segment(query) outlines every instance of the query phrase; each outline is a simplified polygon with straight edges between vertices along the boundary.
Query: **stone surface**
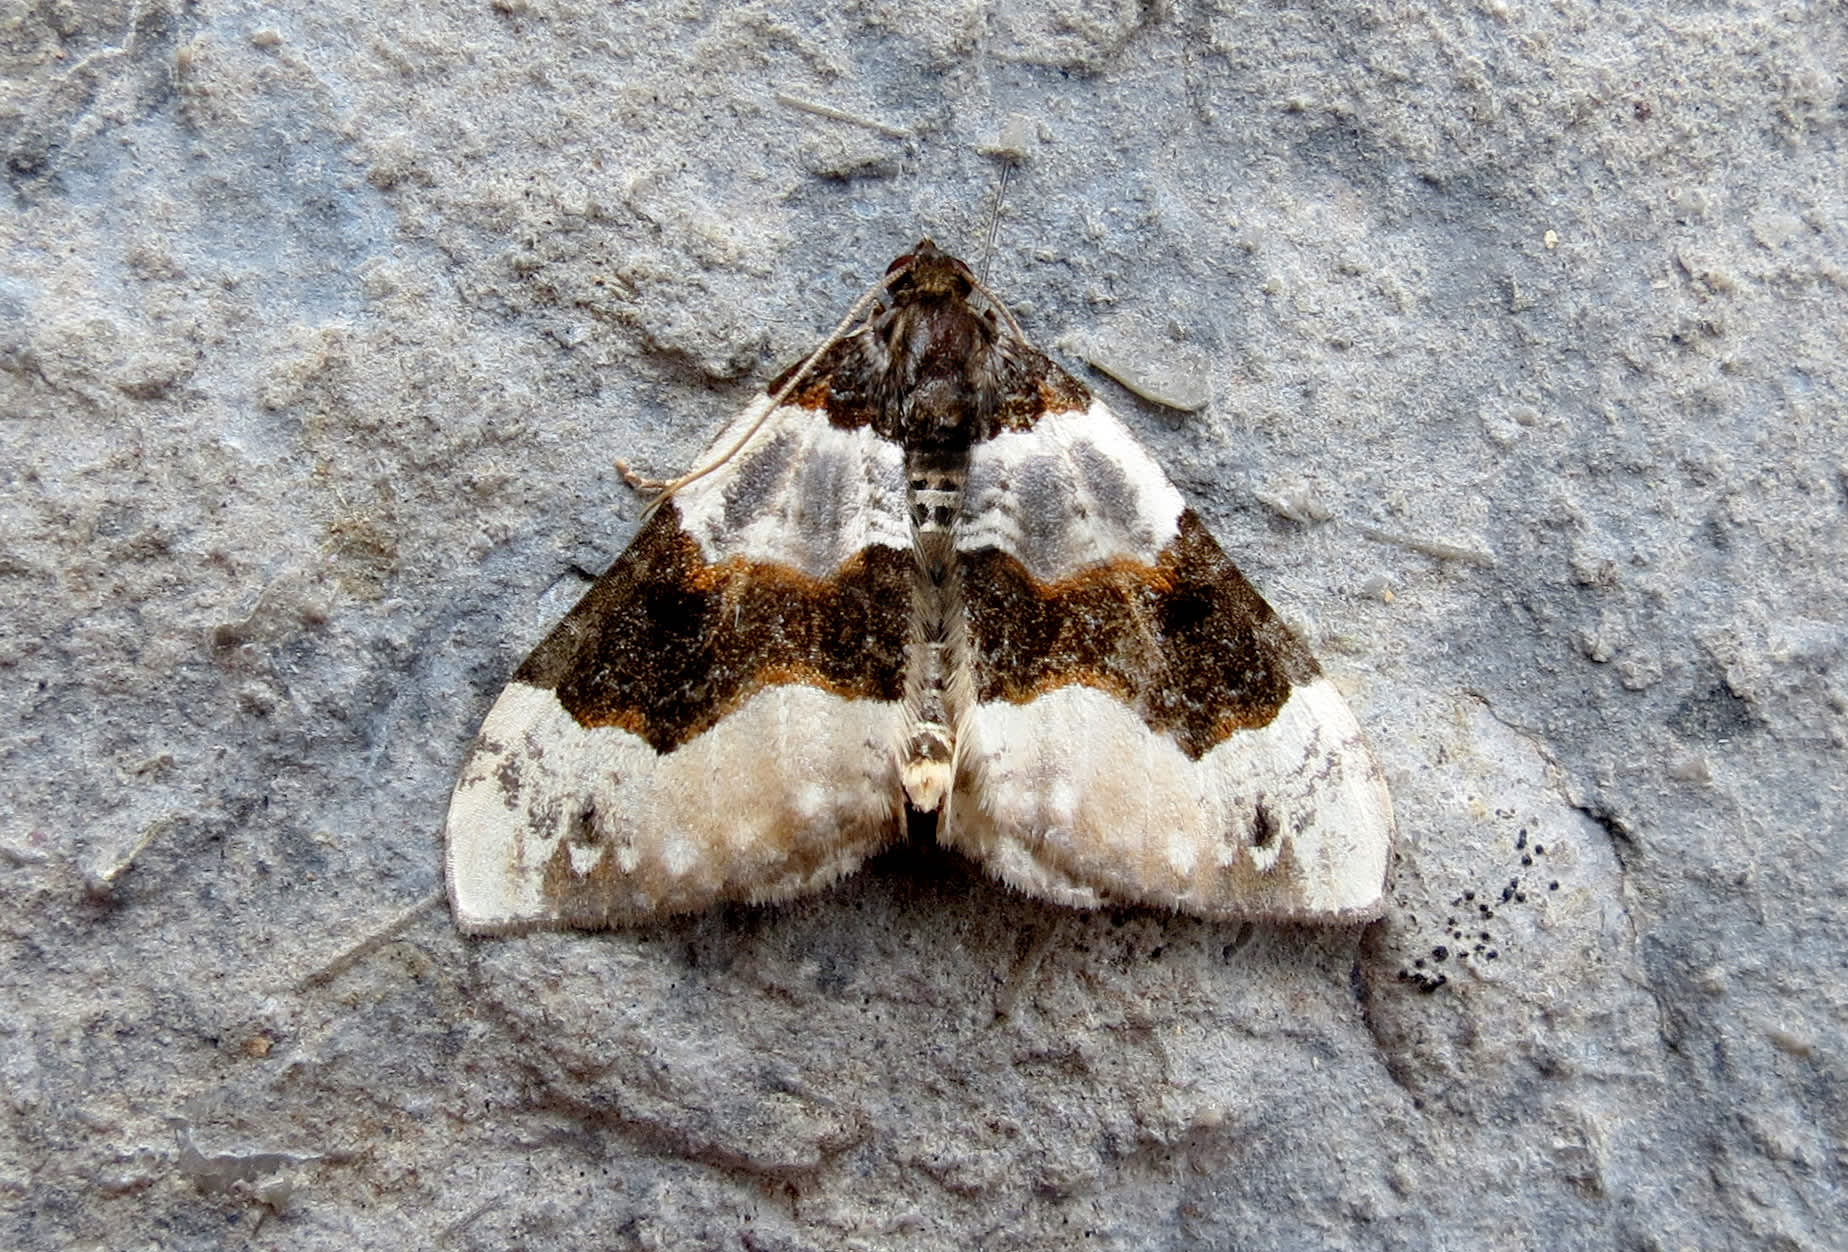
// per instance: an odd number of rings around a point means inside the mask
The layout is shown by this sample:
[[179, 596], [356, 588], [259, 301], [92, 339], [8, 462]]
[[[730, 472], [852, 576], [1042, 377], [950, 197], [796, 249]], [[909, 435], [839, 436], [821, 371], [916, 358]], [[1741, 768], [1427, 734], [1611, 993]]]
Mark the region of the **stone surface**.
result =
[[[1848, 19], [1831, 5], [909, 6], [312, 5], [154, 3], [18, 4], [0, 15], [0, 132], [10, 199], [0, 214], [0, 944], [0, 1244], [10, 1247], [1023, 1248], [1815, 1247], [1845, 1243], [1848, 778], [1848, 192], [1843, 173]], [[1141, 912], [1069, 914], [1011, 897], [947, 853], [905, 848], [828, 894], [776, 911], [732, 910], [609, 935], [462, 941], [439, 904], [439, 825], [462, 749], [506, 674], [636, 525], [613, 459], [671, 472], [920, 235], [979, 259], [1003, 151], [1018, 152], [990, 277], [1036, 340], [1150, 357], [1146, 377], [1204, 381], [1210, 404], [1182, 415], [1091, 375], [1346, 690], [1390, 774], [1403, 834], [1389, 916], [1367, 931], [1216, 926]]]

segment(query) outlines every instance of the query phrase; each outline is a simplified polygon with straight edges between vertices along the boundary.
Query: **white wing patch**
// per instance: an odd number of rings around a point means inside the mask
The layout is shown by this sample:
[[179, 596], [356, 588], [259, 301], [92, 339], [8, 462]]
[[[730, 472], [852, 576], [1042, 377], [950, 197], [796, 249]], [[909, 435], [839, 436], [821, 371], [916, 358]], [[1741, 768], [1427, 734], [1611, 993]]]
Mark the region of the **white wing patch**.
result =
[[720, 899], [771, 902], [818, 888], [848, 873], [895, 835], [900, 794], [896, 767], [897, 705], [841, 699], [811, 687], [791, 684], [760, 692], [726, 719], [724, 735], [704, 734], [664, 756], [627, 730], [583, 727], [564, 710], [553, 691], [510, 683], [489, 713], [452, 798], [448, 824], [448, 881], [457, 922], [469, 932], [509, 932], [541, 925], [605, 926], [705, 907]]
[[1084, 686], [1063, 687], [1024, 705], [988, 704], [975, 708], [961, 728], [959, 785], [945, 842], [984, 862], [1009, 885], [1048, 900], [1079, 907], [1142, 902], [1210, 917], [1367, 918], [1378, 913], [1392, 832], [1391, 799], [1346, 704], [1326, 677], [1297, 688], [1269, 726], [1232, 735], [1196, 761], [1149, 727], [1119, 700]]

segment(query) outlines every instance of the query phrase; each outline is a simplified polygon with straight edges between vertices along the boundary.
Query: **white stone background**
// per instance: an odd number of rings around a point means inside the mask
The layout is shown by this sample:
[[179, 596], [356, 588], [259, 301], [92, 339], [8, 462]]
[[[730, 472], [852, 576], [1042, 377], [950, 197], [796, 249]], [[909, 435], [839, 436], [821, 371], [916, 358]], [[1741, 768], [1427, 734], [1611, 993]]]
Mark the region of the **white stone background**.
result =
[[[0, 8], [0, 240], [0, 979], [0, 1245], [42, 1248], [1829, 1248], [1846, 1242], [1848, 447], [1843, 416], [1848, 289], [1848, 16], [1837, 3], [909, 4], [261, 4], [36, 0]], [[1350, 695], [1394, 786], [1402, 835], [1388, 916], [1367, 930], [1222, 926], [1137, 910], [1081, 915], [1015, 898], [936, 848], [906, 848], [824, 895], [778, 910], [731, 909], [613, 934], [462, 940], [439, 902], [440, 822], [461, 752], [504, 677], [637, 524], [612, 460], [673, 471], [920, 235], [979, 258], [1008, 132], [1025, 150], [1006, 196], [991, 277], [1026, 327], [1115, 405]], [[1085, 346], [1211, 395], [1193, 414], [1152, 405], [1086, 367]]]

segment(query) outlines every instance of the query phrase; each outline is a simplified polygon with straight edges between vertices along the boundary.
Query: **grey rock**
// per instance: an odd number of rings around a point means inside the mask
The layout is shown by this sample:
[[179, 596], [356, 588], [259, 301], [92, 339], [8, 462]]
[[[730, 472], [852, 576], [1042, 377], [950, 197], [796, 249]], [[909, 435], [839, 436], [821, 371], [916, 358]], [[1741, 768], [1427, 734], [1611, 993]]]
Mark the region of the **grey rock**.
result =
[[[0, 887], [6, 900], [0, 1021], [0, 1244], [10, 1247], [1285, 1248], [1824, 1248], [1844, 1245], [1848, 684], [1848, 180], [1842, 177], [1848, 22], [1829, 6], [1058, 5], [1036, 10], [535, 3], [465, 7], [41, 4], [0, 16], [0, 243]], [[505, 675], [637, 524], [613, 460], [672, 472], [919, 236], [980, 262], [1002, 154], [1015, 156], [989, 277], [1034, 338], [1204, 363], [1207, 408], [1181, 415], [1090, 374], [1347, 691], [1392, 781], [1402, 832], [1389, 914], [1365, 931], [1223, 926], [1138, 911], [1072, 914], [1013, 897], [935, 848], [904, 848], [827, 894], [776, 910], [731, 909], [613, 934], [463, 941], [440, 906], [440, 822], [461, 752]]]

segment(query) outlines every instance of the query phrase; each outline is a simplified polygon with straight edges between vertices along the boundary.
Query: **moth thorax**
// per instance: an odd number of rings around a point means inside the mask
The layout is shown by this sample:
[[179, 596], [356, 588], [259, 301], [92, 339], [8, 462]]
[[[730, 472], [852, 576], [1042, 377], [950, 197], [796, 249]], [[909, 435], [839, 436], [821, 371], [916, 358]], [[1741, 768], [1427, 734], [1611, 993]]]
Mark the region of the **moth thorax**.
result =
[[906, 292], [887, 329], [888, 388], [899, 400], [906, 443], [915, 449], [921, 443], [964, 440], [970, 427], [979, 428], [993, 410], [996, 400], [992, 361], [995, 331], [990, 319], [978, 315], [965, 300], [969, 290], [965, 276], [957, 276], [941, 287], [934, 284]]

